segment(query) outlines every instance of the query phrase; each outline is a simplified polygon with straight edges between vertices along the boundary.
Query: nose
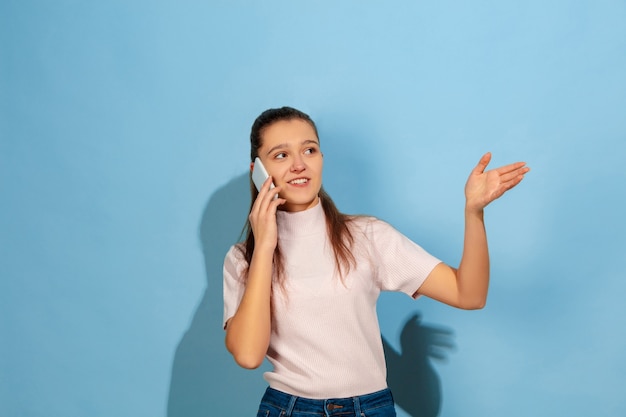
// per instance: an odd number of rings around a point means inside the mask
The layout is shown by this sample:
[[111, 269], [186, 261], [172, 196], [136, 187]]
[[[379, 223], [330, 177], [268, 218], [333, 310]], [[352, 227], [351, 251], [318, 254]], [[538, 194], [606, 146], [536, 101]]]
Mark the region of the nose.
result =
[[295, 155], [292, 161], [291, 167], [291, 171], [294, 172], [299, 172], [303, 171], [306, 167], [306, 166], [303, 159], [301, 155]]

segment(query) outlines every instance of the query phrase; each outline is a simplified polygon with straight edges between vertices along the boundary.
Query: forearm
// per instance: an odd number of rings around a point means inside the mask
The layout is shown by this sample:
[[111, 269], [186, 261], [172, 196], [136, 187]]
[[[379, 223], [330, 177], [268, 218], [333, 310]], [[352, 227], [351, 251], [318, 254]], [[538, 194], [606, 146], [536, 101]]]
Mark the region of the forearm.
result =
[[486, 153], [472, 171], [465, 186], [465, 228], [462, 258], [458, 269], [454, 269], [442, 263], [436, 266], [419, 289], [419, 293], [453, 306], [465, 309], [478, 309], [484, 307], [487, 297], [489, 282], [489, 255], [484, 220], [484, 208], [493, 201], [518, 184], [529, 170], [522, 161], [484, 172], [486, 167], [491, 159], [491, 153]]
[[273, 251], [263, 251], [259, 249], [253, 255], [248, 273], [248, 278], [244, 294], [235, 315], [229, 320], [226, 331], [226, 347], [240, 366], [250, 369], [257, 368], [262, 362], [268, 349], [271, 330], [271, 315], [270, 304]]
[[457, 282], [460, 306], [461, 308], [476, 309], [484, 307], [487, 297], [489, 282], [489, 254], [485, 227], [484, 222], [484, 214], [483, 210], [465, 210], [465, 227], [463, 252], [460, 264], [457, 273]]

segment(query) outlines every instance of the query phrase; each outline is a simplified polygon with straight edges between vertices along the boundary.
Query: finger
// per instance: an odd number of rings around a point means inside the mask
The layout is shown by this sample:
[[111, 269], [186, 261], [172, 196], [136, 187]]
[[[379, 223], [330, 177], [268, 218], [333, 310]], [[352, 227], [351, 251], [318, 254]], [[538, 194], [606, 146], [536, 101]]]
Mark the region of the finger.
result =
[[474, 168], [473, 173], [478, 174], [482, 174], [485, 170], [490, 161], [492, 156], [490, 152], [488, 152], [482, 156], [478, 163], [476, 167]]
[[252, 206], [250, 214], [250, 218], [258, 218], [261, 213], [268, 209], [267, 207], [274, 197], [272, 197], [276, 194], [271, 192], [270, 187], [272, 183], [272, 178], [268, 177], [264, 182], [261, 187], [255, 200]]
[[264, 184], [262, 188], [263, 192], [260, 192], [258, 198], [257, 197], [258, 202], [257, 211], [256, 210], [257, 215], [263, 215], [267, 213], [273, 214], [275, 218], [275, 213], [277, 206], [285, 203], [287, 201], [285, 199], [279, 198], [279, 193], [281, 192], [282, 188], [279, 186], [268, 189], [272, 182], [271, 181], [267, 184]]
[[279, 186], [275, 186], [273, 182], [273, 178], [269, 177], [266, 181], [268, 183], [264, 185], [267, 187], [267, 198], [271, 201], [276, 200], [274, 199], [278, 198], [278, 193], [283, 189]]
[[278, 206], [285, 204], [287, 201], [286, 199], [282, 198], [275, 198], [271, 203], [270, 207], [274, 214], [275, 214], [278, 208]]
[[282, 187], [278, 186], [275, 186], [269, 190], [266, 198], [268, 198], [269, 202], [273, 202], [279, 198], [279, 194], [282, 190]]
[[520, 177], [520, 181], [523, 178], [526, 173], [530, 171], [530, 168], [523, 166], [522, 166], [510, 171], [504, 172], [499, 172], [501, 182], [505, 183]]
[[288, 200], [280, 198], [273, 199], [273, 193], [267, 193], [261, 197], [260, 193], [251, 211], [249, 218], [255, 236], [261, 236], [263, 232], [268, 230], [267, 227], [276, 228], [276, 212], [278, 206], [283, 204]]
[[505, 174], [513, 172], [517, 170], [523, 169], [526, 165], [526, 163], [524, 162], [515, 162], [495, 169], [500, 175]]
[[271, 176], [268, 176], [263, 183], [263, 184], [260, 191], [259, 190], [260, 194], [262, 192], [266, 193], [269, 191], [273, 180]]
[[261, 203], [265, 202], [269, 203], [274, 197], [278, 191], [275, 191], [276, 187], [272, 188], [273, 180], [270, 175], [264, 182], [259, 192], [258, 200], [259, 198]]
[[258, 190], [257, 198], [256, 199], [257, 201], [263, 198], [264, 194], [267, 193], [272, 182], [272, 180], [271, 176], [267, 178], [266, 178], [259, 189]]
[[499, 191], [496, 193], [500, 196], [511, 189], [518, 185], [524, 178], [524, 175], [517, 175], [508, 181], [503, 183], [501, 183]]

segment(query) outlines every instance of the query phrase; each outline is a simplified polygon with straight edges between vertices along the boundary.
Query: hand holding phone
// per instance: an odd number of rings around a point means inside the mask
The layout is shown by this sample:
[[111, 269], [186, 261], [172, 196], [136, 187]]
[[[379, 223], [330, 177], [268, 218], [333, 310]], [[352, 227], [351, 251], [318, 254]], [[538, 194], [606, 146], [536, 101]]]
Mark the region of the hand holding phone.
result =
[[[259, 157], [255, 158], [252, 174], [252, 180], [259, 192], [261, 188], [266, 179], [269, 178], [269, 174], [268, 174]], [[273, 182], [270, 186], [270, 190], [276, 187], [274, 185]], [[274, 199], [278, 198], [277, 193], [274, 197]]]

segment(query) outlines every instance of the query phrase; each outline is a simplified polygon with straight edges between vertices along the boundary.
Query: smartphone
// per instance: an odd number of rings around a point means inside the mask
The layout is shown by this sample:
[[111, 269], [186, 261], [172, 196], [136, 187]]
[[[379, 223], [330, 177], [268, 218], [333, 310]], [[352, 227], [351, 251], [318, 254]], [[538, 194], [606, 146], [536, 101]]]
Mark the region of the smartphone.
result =
[[[252, 174], [252, 179], [256, 187], [259, 191], [265, 181], [269, 176], [259, 157], [257, 157], [254, 162]], [[270, 185], [270, 189], [275, 187], [273, 183]], [[278, 198], [276, 194], [274, 198]]]

